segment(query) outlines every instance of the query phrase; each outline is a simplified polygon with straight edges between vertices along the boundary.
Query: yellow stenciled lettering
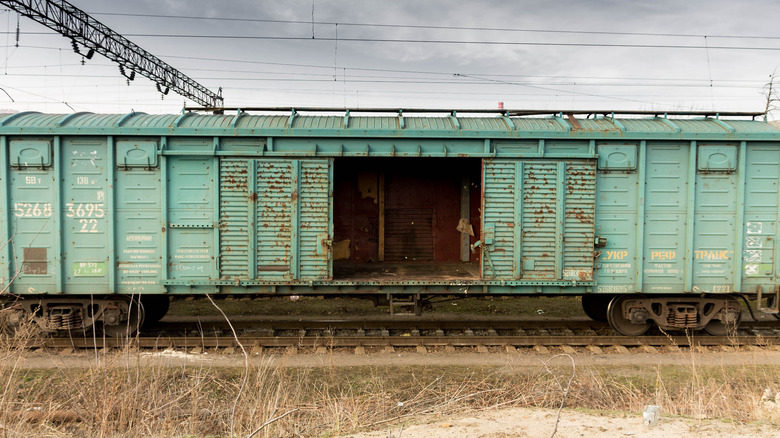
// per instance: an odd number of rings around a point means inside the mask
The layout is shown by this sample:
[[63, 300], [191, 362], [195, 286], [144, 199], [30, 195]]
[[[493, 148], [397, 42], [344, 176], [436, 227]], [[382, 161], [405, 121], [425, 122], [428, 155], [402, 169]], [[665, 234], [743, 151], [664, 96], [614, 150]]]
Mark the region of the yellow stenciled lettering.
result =
[[717, 250], [713, 251], [701, 250], [694, 250], [694, 256], [696, 259], [715, 260], [730, 260], [729, 253], [732, 253], [734, 251], [724, 250]]
[[674, 251], [652, 251], [651, 254], [651, 260], [672, 260], [676, 258], [676, 252]]
[[611, 251], [606, 251], [606, 255], [605, 259], [612, 260], [621, 260], [627, 257], [628, 255], [628, 251], [619, 251], [609, 250]]

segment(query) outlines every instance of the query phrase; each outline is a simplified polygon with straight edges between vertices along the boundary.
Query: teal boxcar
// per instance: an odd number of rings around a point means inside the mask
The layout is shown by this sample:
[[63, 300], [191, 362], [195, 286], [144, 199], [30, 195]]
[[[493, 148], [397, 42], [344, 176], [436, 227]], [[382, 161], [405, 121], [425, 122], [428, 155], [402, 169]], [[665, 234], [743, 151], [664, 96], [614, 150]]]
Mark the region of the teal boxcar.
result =
[[[514, 117], [507, 113], [487, 116], [409, 116], [409, 111], [390, 115], [301, 115], [293, 109], [288, 115], [203, 115], [190, 112], [179, 115], [11, 114], [0, 119], [0, 242], [0, 275], [3, 292], [27, 298], [14, 304], [20, 315], [29, 311], [49, 330], [85, 328], [99, 322], [110, 334], [123, 332], [122, 323], [162, 318], [170, 295], [215, 294], [348, 294], [417, 299], [434, 294], [581, 294], [588, 315], [607, 320], [622, 334], [641, 334], [653, 323], [667, 329], [688, 328], [720, 333], [739, 320], [738, 295], [769, 297], [768, 305], [776, 311], [778, 290], [776, 246], [780, 208], [780, 130], [767, 123], [744, 119], [643, 117]], [[146, 309], [132, 311], [138, 296]]]

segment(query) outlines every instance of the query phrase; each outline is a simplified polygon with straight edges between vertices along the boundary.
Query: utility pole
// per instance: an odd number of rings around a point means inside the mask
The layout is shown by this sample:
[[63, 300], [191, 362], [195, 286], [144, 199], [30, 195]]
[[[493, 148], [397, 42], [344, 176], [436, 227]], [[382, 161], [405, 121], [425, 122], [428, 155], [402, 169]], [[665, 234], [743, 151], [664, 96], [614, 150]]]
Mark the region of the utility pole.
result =
[[[93, 18], [83, 11], [63, 0], [0, 0], [0, 3], [70, 39], [75, 52], [90, 60], [96, 52], [117, 63], [121, 74], [129, 81], [134, 79], [136, 72], [148, 78], [156, 83], [158, 91], [166, 95], [170, 89], [184, 97], [210, 108], [220, 108], [224, 106], [220, 88], [218, 93], [213, 92]], [[81, 53], [79, 46], [83, 47], [87, 52]]]

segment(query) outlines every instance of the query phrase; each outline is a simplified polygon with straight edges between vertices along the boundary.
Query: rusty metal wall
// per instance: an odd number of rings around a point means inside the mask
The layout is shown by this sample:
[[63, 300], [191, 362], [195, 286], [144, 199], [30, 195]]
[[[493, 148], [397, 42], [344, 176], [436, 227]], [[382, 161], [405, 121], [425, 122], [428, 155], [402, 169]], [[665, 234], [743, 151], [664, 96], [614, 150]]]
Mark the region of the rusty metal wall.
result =
[[484, 278], [535, 280], [560, 280], [591, 281], [593, 277], [594, 251], [595, 183], [595, 160], [564, 160], [548, 161], [500, 159], [484, 161], [483, 194], [482, 272]]
[[[384, 213], [384, 260], [390, 262], [459, 262], [460, 234], [457, 230], [461, 212], [461, 181], [465, 174], [474, 182], [470, 199], [471, 222], [479, 229], [479, 160], [455, 159], [416, 159], [412, 160], [382, 159], [336, 159], [334, 207], [335, 241], [337, 246], [348, 245], [350, 251], [341, 253], [339, 258], [355, 261], [377, 261], [378, 257], [380, 203], [378, 197], [383, 197]], [[382, 194], [378, 193], [380, 178], [383, 182]]]
[[222, 159], [220, 168], [220, 277], [263, 280], [276, 279], [284, 281], [293, 280], [328, 279], [331, 275], [329, 242], [331, 234], [331, 159], [258, 159], [254, 160], [236, 159]]
[[220, 278], [248, 278], [248, 269], [251, 245], [249, 237], [250, 217], [250, 194], [248, 173], [249, 169], [249, 160], [222, 159], [220, 165]]
[[385, 261], [433, 262], [435, 239], [434, 235], [436, 211], [432, 208], [407, 208], [390, 209], [386, 210], [385, 234], [386, 238], [385, 255]]

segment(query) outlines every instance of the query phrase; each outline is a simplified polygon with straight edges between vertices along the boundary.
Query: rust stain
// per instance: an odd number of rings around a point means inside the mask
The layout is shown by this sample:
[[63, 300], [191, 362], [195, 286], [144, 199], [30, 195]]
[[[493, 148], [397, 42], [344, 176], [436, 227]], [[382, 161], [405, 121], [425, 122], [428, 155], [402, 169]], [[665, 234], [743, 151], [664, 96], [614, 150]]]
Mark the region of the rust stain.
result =
[[163, 232], [161, 233], [165, 233], [166, 231], [166, 227], [162, 227], [161, 231]]

